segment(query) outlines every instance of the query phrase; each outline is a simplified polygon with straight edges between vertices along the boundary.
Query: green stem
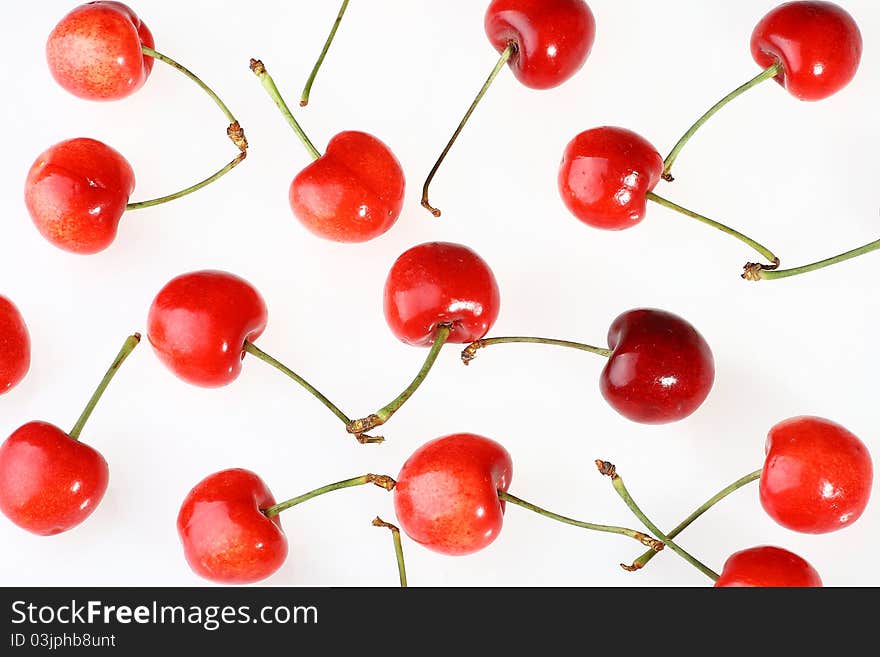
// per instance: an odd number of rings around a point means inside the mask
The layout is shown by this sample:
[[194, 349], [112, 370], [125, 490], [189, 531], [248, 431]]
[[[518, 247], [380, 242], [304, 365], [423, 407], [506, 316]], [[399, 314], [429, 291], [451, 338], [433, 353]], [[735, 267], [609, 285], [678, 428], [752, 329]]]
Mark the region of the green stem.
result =
[[515, 43], [511, 42], [504, 50], [495, 66], [461, 121], [424, 182], [421, 203], [423, 207], [430, 211], [436, 217], [441, 216], [441, 211], [430, 204], [429, 199], [429, 187], [439, 168], [468, 121], [470, 117], [496, 77], [517, 49]]
[[806, 273], [827, 267], [859, 256], [880, 249], [880, 239], [863, 246], [830, 258], [825, 259], [814, 263], [795, 268], [783, 270], [764, 270], [752, 263], [747, 264], [742, 277], [748, 280], [769, 280], [785, 278]]
[[123, 363], [139, 343], [141, 338], [140, 334], [136, 333], [127, 338], [115, 359], [99, 384], [73, 428], [68, 435], [74, 440], [78, 440], [85, 425], [112, 379]]
[[172, 194], [157, 198], [144, 201], [130, 203], [126, 205], [126, 211], [140, 209], [159, 205], [188, 195], [212, 183], [223, 176], [237, 166], [247, 156], [247, 151], [241, 151], [236, 157], [220, 170], [204, 180], [191, 186]]
[[[763, 470], [759, 469], [737, 480], [716, 494], [699, 507], [677, 526], [666, 535], [673, 539], [703, 514], [719, 502], [732, 493], [746, 485], [760, 478], [762, 471]], [[643, 568], [654, 556], [655, 552], [652, 550], [647, 551], [634, 561], [629, 566], [621, 564], [624, 569], [628, 571], [634, 571]]]
[[407, 587], [407, 578], [401, 539], [400, 531], [398, 527], [390, 523], [385, 522], [378, 515], [372, 522], [373, 526], [386, 528], [391, 531], [398, 569], [400, 585], [403, 589]]
[[552, 512], [516, 497], [505, 491], [499, 490], [498, 495], [501, 500], [521, 507], [553, 520], [566, 524], [589, 530], [616, 534], [626, 536], [652, 547], [652, 551], [662, 549], [664, 544], [641, 532], [623, 527], [596, 524], [572, 519]]
[[[289, 368], [259, 348], [252, 342], [246, 341], [244, 347], [245, 351], [254, 356], [278, 370], [293, 380], [309, 392], [327, 408], [339, 419], [347, 425], [351, 422], [350, 418], [344, 413], [332, 402], [316, 388], [305, 379]], [[370, 443], [382, 442], [381, 438], [373, 438], [363, 435], [359, 435], [358, 438], [361, 442]]]
[[630, 495], [626, 488], [622, 479], [617, 473], [614, 465], [606, 461], [597, 460], [596, 464], [601, 474], [608, 476], [612, 479], [613, 487], [629, 508], [653, 535], [659, 539], [667, 546], [688, 562], [714, 581], [718, 579], [719, 575], [675, 543], [656, 526], [641, 510]]
[[609, 349], [571, 341], [534, 337], [498, 337], [478, 340], [469, 345], [462, 351], [461, 356], [462, 361], [466, 365], [475, 358], [478, 350], [485, 347], [497, 344], [510, 343], [529, 343], [544, 344], [576, 349], [592, 353], [609, 358], [614, 352]]
[[374, 484], [389, 491], [393, 489], [396, 483], [391, 477], [384, 475], [367, 474], [362, 476], [341, 481], [321, 487], [304, 494], [274, 505], [262, 511], [267, 517], [272, 518], [283, 511], [324, 494], [338, 490], [369, 484]]
[[300, 106], [305, 107], [308, 103], [311, 89], [317, 74], [323, 62], [334, 39], [350, 0], [343, 0], [341, 7], [332, 27], [329, 35], [304, 87], [301, 97]]
[[348, 423], [347, 427], [348, 433], [361, 434], [385, 423], [414, 393], [426, 378], [448, 338], [452, 328], [452, 324], [440, 324], [438, 328], [434, 341], [426, 358], [418, 373], [406, 389], [392, 401], [372, 415]]
[[662, 197], [652, 192], [647, 192], [647, 198], [667, 208], [699, 221], [732, 236], [751, 247], [757, 252], [765, 258], [770, 261], [771, 265], [760, 265], [768, 270], [774, 269], [779, 266], [779, 258], [771, 251], [756, 241], [741, 233], [725, 225], [692, 211]]
[[250, 59], [250, 66], [251, 69], [259, 79], [262, 85], [274, 102], [309, 153], [314, 161], [322, 155], [311, 142], [299, 124], [281, 95], [272, 78], [261, 61], [256, 59]]
[[663, 178], [668, 181], [674, 180], [671, 171], [673, 165], [683, 148], [693, 136], [711, 117], [727, 104], [750, 89], [766, 80], [770, 79], [779, 74], [783, 67], [781, 62], [776, 62], [751, 80], [733, 91], [710, 108], [681, 138], [666, 158], [664, 162]]

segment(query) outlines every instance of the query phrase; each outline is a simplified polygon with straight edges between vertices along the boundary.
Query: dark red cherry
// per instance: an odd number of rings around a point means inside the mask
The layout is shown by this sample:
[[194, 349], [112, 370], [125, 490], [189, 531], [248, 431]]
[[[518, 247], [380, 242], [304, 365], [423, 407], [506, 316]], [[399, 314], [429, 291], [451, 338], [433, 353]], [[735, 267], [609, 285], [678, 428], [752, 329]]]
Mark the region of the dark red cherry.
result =
[[558, 175], [558, 188], [565, 205], [581, 221], [593, 227], [609, 230], [622, 230], [638, 224], [645, 217], [647, 201], [646, 195], [653, 190], [659, 181], [663, 170], [663, 159], [655, 148], [641, 136], [627, 129], [605, 126], [582, 132], [569, 142], [564, 152]]
[[246, 341], [256, 340], [262, 333], [267, 323], [267, 308], [258, 291], [247, 281], [230, 273], [212, 270], [205, 270], [180, 275], [164, 286], [152, 303], [148, 318], [148, 339], [159, 358], [168, 368], [184, 381], [204, 387], [217, 387], [229, 384], [240, 374]]
[[39, 156], [30, 169], [25, 186], [25, 201], [32, 220], [42, 235], [57, 247], [77, 254], [92, 254], [107, 248], [116, 237], [119, 221], [125, 210], [135, 185], [134, 172], [127, 161], [118, 151], [95, 139], [77, 138], [55, 144]]
[[861, 440], [841, 425], [823, 418], [805, 416], [788, 419], [775, 425], [769, 432], [766, 443], [766, 457], [761, 476], [759, 488], [761, 503], [767, 513], [782, 526], [795, 531], [815, 534], [830, 532], [849, 526], [863, 514], [871, 495], [873, 476], [873, 463], [867, 448]]
[[822, 587], [822, 582], [818, 573], [809, 563], [799, 556], [787, 550], [771, 546], [759, 546], [736, 552], [727, 559], [719, 578], [715, 583], [715, 587]]
[[143, 86], [153, 66], [153, 58], [142, 53], [141, 46], [154, 47], [154, 39], [149, 29], [129, 7], [119, 2], [100, 1], [79, 5], [61, 20], [49, 36], [46, 48], [46, 54], [50, 71], [57, 82], [70, 93], [88, 100], [116, 100], [128, 96]]
[[831, 96], [846, 86], [856, 74], [862, 54], [862, 39], [860, 31], [852, 16], [839, 6], [831, 2], [800, 1], [785, 3], [769, 12], [756, 26], [751, 37], [751, 49], [754, 60], [764, 69], [779, 61], [783, 68], [774, 79], [799, 100], [814, 101]]
[[685, 418], [695, 411], [708, 396], [714, 381], [714, 360], [711, 350], [702, 335], [687, 321], [672, 313], [654, 309], [637, 309], [625, 312], [615, 319], [609, 330], [608, 343], [612, 353], [601, 375], [600, 389], [603, 396], [613, 408], [626, 418], [640, 423], [655, 424], [674, 422]]
[[452, 324], [447, 343], [469, 343], [483, 337], [494, 324], [500, 309], [500, 294], [495, 277], [486, 262], [472, 250], [462, 245], [442, 242], [430, 242], [413, 247], [402, 254], [393, 265], [387, 277], [384, 292], [384, 311], [387, 323], [397, 338], [408, 344], [428, 347], [434, 342], [438, 324]]
[[596, 26], [594, 17], [588, 5], [582, 0], [492, 0], [485, 15], [484, 25], [487, 36], [499, 54], [511, 43], [516, 44], [516, 51], [507, 62], [519, 81], [527, 87], [538, 89], [552, 88], [565, 82], [581, 69], [590, 53], [595, 39]]

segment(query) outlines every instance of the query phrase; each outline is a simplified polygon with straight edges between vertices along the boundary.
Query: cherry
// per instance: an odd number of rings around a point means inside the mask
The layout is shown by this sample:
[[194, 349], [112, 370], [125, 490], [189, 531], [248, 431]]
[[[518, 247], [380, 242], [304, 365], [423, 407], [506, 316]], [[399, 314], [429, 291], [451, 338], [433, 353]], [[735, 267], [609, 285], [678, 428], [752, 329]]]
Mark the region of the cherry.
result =
[[121, 154], [102, 142], [86, 138], [78, 138], [61, 142], [51, 147], [38, 157], [29, 171], [25, 187], [25, 200], [30, 215], [41, 234], [55, 246], [74, 253], [91, 254], [107, 248], [116, 237], [119, 222], [135, 185], [134, 173], [131, 166]]
[[664, 161], [663, 178], [672, 182], [671, 169], [684, 147], [699, 129], [715, 114], [733, 100], [766, 80], [774, 79], [796, 98], [806, 101], [821, 100], [839, 91], [849, 83], [855, 75], [861, 58], [862, 40], [858, 26], [849, 14], [831, 2], [797, 1], [782, 4], [767, 14], [756, 26], [751, 37], [751, 50], [754, 60], [765, 70], [724, 97], [699, 118], [678, 141]]
[[450, 323], [449, 343], [469, 343], [482, 337], [490, 330], [497, 318], [500, 308], [500, 293], [495, 277], [486, 262], [470, 248], [458, 244], [442, 242], [429, 242], [410, 248], [395, 261], [386, 279], [384, 290], [384, 314], [390, 329], [398, 339], [407, 344], [418, 346], [430, 346], [434, 341], [438, 326]]
[[429, 203], [429, 187], [439, 168], [479, 103], [505, 64], [509, 65], [517, 79], [525, 86], [536, 89], [548, 89], [564, 83], [582, 68], [591, 51], [595, 38], [595, 19], [587, 3], [582, 0], [492, 0], [485, 14], [484, 25], [487, 36], [494, 47], [501, 55], [493, 70], [467, 111], [424, 182], [421, 204], [437, 218], [442, 214]]
[[834, 531], [850, 525], [861, 516], [867, 505], [872, 490], [873, 468], [871, 457], [864, 443], [841, 425], [820, 417], [801, 416], [782, 421], [771, 428], [766, 441], [766, 457], [759, 484], [760, 501], [766, 512], [779, 524], [794, 531], [816, 534]]
[[475, 434], [463, 433], [441, 437], [427, 443], [415, 451], [404, 464], [398, 476], [394, 496], [395, 512], [404, 532], [415, 541], [434, 551], [449, 555], [464, 555], [483, 549], [496, 539], [502, 527], [505, 504], [498, 496], [498, 491], [507, 491], [512, 477], [512, 461], [508, 452], [497, 442]]
[[830, 2], [801, 1], [782, 4], [769, 12], [756, 26], [751, 37], [751, 52], [756, 63], [764, 69], [778, 62], [782, 65], [774, 79], [796, 98], [806, 101], [815, 101], [829, 97], [844, 88], [855, 77], [862, 55], [862, 39], [860, 31], [852, 16], [839, 6]]
[[267, 307], [259, 292], [247, 281], [231, 273], [213, 270], [189, 272], [174, 278], [162, 288], [155, 298], [149, 311], [147, 337], [160, 360], [175, 374], [186, 382], [205, 387], [217, 387], [229, 384], [239, 376], [245, 352], [245, 344], [258, 338], [265, 329], [268, 317]]
[[54, 535], [77, 526], [93, 513], [106, 491], [109, 479], [108, 465], [99, 452], [78, 440], [82, 430], [109, 383], [124, 361], [139, 342], [140, 336], [136, 334], [128, 338], [91, 398], [76, 424], [69, 434], [46, 422], [30, 422], [20, 427], [0, 445], [0, 511], [19, 527], [38, 535]]
[[515, 44], [515, 50], [507, 62], [517, 79], [525, 86], [536, 89], [546, 89], [558, 86], [569, 79], [582, 68], [588, 57], [594, 43], [596, 27], [594, 17], [588, 5], [582, 0], [492, 0], [485, 14], [485, 31], [494, 48], [500, 53], [504, 52], [511, 44]]
[[59, 428], [46, 422], [35, 421], [27, 423], [18, 429], [0, 445], [0, 510], [16, 525], [35, 534], [47, 536], [66, 531], [78, 525], [94, 512], [104, 495], [109, 481], [109, 467], [100, 453], [90, 446], [73, 439]]
[[404, 175], [398, 160], [387, 146], [374, 136], [363, 132], [345, 131], [334, 136], [328, 144], [325, 153], [297, 174], [290, 185], [289, 202], [295, 216], [315, 235], [338, 242], [364, 242], [387, 232], [399, 217], [403, 206], [405, 187]]
[[384, 312], [387, 323], [396, 337], [408, 345], [432, 347], [421, 369], [411, 384], [395, 399], [372, 415], [351, 422], [348, 426], [349, 433], [360, 434], [384, 423], [409, 399], [428, 374], [444, 343], [466, 343], [481, 338], [494, 324], [500, 308], [500, 294], [495, 277], [486, 262], [472, 250], [462, 245], [442, 242], [429, 242], [410, 248], [395, 261], [387, 277], [384, 290]]
[[31, 348], [29, 332], [22, 316], [15, 304], [4, 296], [0, 294], [0, 395], [7, 393], [23, 379], [29, 370], [31, 359]]
[[[254, 342], [264, 331], [268, 318], [267, 307], [261, 295], [248, 281], [231, 273], [215, 270], [202, 270], [179, 275], [166, 284], [155, 297], [149, 310], [147, 336], [160, 361], [177, 376], [188, 383], [204, 387], [220, 387], [232, 383], [240, 374], [244, 357], [248, 353], [276, 368], [304, 388], [348, 426], [352, 420], [304, 378], [257, 347]], [[351, 431], [361, 443], [379, 443], [383, 438], [369, 436], [363, 431]]]
[[609, 349], [571, 341], [532, 337], [497, 337], [477, 340], [464, 349], [460, 357], [466, 365], [474, 358], [479, 349], [496, 344], [513, 343], [539, 343], [571, 348], [593, 353], [609, 358], [600, 377], [600, 390], [604, 398], [618, 413], [633, 421], [648, 424], [660, 424], [682, 420], [694, 412], [706, 400], [714, 381], [714, 357], [704, 338], [689, 322], [670, 312], [654, 309], [635, 309], [623, 313], [614, 320], [608, 332]]
[[388, 476], [369, 474], [330, 484], [277, 504], [265, 483], [253, 472], [242, 469], [229, 469], [207, 476], [189, 492], [182, 504], [177, 518], [177, 528], [187, 561], [195, 573], [209, 580], [230, 584], [247, 584], [269, 577], [282, 566], [288, 554], [288, 543], [278, 516], [283, 511], [330, 492], [352, 487], [373, 484], [386, 490], [392, 490], [396, 482]]
[[177, 528], [187, 562], [195, 573], [210, 580], [233, 584], [252, 583], [270, 576], [282, 566], [288, 554], [288, 541], [282, 529], [279, 516], [267, 517], [263, 511], [275, 504], [275, 499], [265, 483], [253, 472], [242, 469], [229, 469], [208, 476], [195, 486], [187, 495], [178, 513]]
[[153, 58], [142, 53], [142, 46], [153, 48], [155, 44], [150, 30], [129, 7], [119, 2], [99, 1], [78, 6], [65, 16], [54, 29], [47, 40], [46, 53], [50, 71], [57, 82], [70, 93], [87, 100], [117, 100], [128, 96], [141, 88], [152, 70]]
[[294, 215], [309, 231], [323, 238], [339, 242], [363, 242], [385, 234], [398, 219], [403, 206], [405, 179], [399, 161], [384, 143], [370, 134], [354, 131], [345, 131], [338, 134], [328, 143], [326, 152], [322, 155], [308, 138], [293, 115], [261, 61], [252, 58], [250, 67], [312, 157], [314, 161], [293, 178], [289, 191], [289, 202]]
[[662, 157], [648, 141], [630, 130], [606, 126], [582, 132], [569, 142], [564, 152], [558, 176], [559, 191], [568, 209], [581, 221], [596, 228], [619, 230], [634, 226], [645, 217], [647, 202], [647, 194], [653, 190], [660, 180], [663, 164]]
[[721, 574], [715, 583], [715, 587], [822, 587], [822, 582], [818, 573], [809, 563], [799, 556], [787, 550], [772, 546], [759, 546], [737, 552], [730, 556], [725, 563]]
[[654, 189], [661, 177], [663, 162], [657, 150], [646, 139], [631, 131], [620, 127], [604, 126], [582, 132], [571, 140], [564, 151], [557, 178], [559, 192], [567, 208], [582, 222], [593, 227], [608, 230], [621, 230], [635, 226], [644, 218], [649, 200], [717, 229], [745, 243], [769, 260], [771, 264], [750, 263], [746, 266], [769, 271], [779, 267], [779, 259], [767, 248], [745, 235], [723, 224], [685, 208], [654, 193]]
[[702, 335], [688, 322], [675, 314], [655, 309], [638, 309], [626, 312], [616, 318], [609, 329], [608, 343], [612, 353], [600, 377], [600, 390], [607, 402], [624, 417], [640, 423], [659, 424], [681, 420], [692, 414], [706, 399], [714, 383], [714, 360], [711, 350]]

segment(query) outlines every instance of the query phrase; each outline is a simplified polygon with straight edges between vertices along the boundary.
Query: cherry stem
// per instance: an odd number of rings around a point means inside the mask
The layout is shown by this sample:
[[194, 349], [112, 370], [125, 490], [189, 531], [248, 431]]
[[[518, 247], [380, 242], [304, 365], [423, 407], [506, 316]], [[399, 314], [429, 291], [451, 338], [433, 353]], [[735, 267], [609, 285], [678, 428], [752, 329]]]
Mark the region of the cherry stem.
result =
[[714, 581], [718, 579], [719, 575], [672, 541], [670, 537], [664, 534], [640, 509], [627, 490], [621, 477], [617, 474], [615, 466], [610, 462], [599, 460], [595, 461], [600, 473], [610, 477], [615, 490], [633, 513], [645, 526], [649, 531], [677, 554]]
[[[245, 351], [270, 365], [291, 378], [315, 397], [338, 418], [347, 425], [351, 422], [350, 418], [317, 389], [301, 376], [259, 348], [252, 342], [246, 341], [244, 347]], [[367, 436], [361, 432], [356, 436], [361, 444], [382, 442], [384, 438]]]
[[68, 434], [71, 439], [78, 440], [84, 427], [112, 379], [123, 363], [139, 343], [141, 338], [140, 333], [136, 333], [127, 338], [115, 359], [99, 384], [73, 428]]
[[465, 347], [461, 353], [461, 360], [466, 365], [475, 358], [478, 350], [485, 347], [497, 344], [510, 343], [529, 343], [544, 344], [576, 349], [596, 354], [607, 358], [612, 356], [613, 351], [609, 349], [571, 341], [534, 337], [495, 337], [497, 338], [481, 339], [476, 341]]
[[400, 529], [396, 526], [390, 523], [385, 522], [378, 515], [372, 522], [373, 526], [386, 528], [391, 531], [398, 569], [400, 585], [403, 589], [407, 587], [407, 579], [401, 540]]
[[227, 129], [227, 134], [233, 142], [241, 151], [245, 151], [248, 147], [246, 139], [238, 121], [226, 105], [212, 89], [197, 76], [185, 67], [169, 57], [160, 53], [153, 49], [142, 45], [141, 49], [144, 54], [167, 64], [179, 71], [193, 81], [210, 96], [231, 123]]
[[503, 501], [519, 506], [556, 521], [589, 530], [616, 534], [626, 536], [638, 541], [643, 545], [650, 547], [652, 551], [659, 551], [663, 549], [663, 543], [641, 532], [623, 527], [596, 524], [572, 519], [552, 512], [516, 497], [505, 491], [499, 490], [498, 497]]
[[347, 428], [348, 432], [358, 435], [370, 430], [385, 423], [414, 393], [426, 378], [448, 338], [452, 329], [452, 324], [439, 324], [433, 344], [423, 364], [416, 376], [406, 389], [392, 401], [375, 413], [368, 416], [348, 423]]
[[221, 169], [206, 179], [191, 186], [172, 194], [157, 198], [144, 201], [128, 203], [125, 209], [128, 211], [150, 207], [166, 203], [188, 195], [212, 183], [223, 176], [237, 166], [247, 155], [247, 151], [241, 151], [238, 155]]
[[272, 518], [283, 511], [307, 501], [333, 491], [369, 484], [374, 484], [388, 491], [392, 490], [396, 484], [395, 480], [386, 475], [368, 474], [361, 476], [341, 481], [321, 487], [304, 494], [274, 505], [262, 511], [267, 517]]
[[662, 197], [652, 192], [647, 192], [647, 198], [662, 206], [699, 221], [732, 236], [751, 247], [770, 262], [772, 264], [766, 265], [757, 265], [769, 271], [778, 268], [780, 262], [778, 257], [771, 251], [756, 241], [745, 235], [725, 225], [692, 211]]
[[694, 135], [713, 115], [730, 102], [750, 89], [767, 80], [773, 78], [780, 73], [783, 67], [782, 62], [776, 62], [751, 80], [733, 91], [714, 105], [685, 133], [665, 159], [662, 177], [669, 182], [674, 180], [671, 171], [673, 165], [683, 148]]
[[259, 79], [262, 85], [283, 115], [311, 156], [315, 160], [322, 156], [321, 154], [309, 139], [299, 124], [281, 95], [272, 78], [267, 71], [262, 61], [252, 58], [250, 61], [250, 68]]
[[515, 42], [510, 42], [504, 50], [494, 68], [472, 103], [425, 180], [422, 193], [421, 205], [432, 213], [435, 218], [441, 216], [441, 211], [430, 204], [429, 199], [429, 187], [439, 168], [468, 121], [470, 117], [498, 74], [511, 57], [518, 50]]
[[300, 103], [300, 107], [305, 107], [308, 103], [312, 86], [319, 70], [329, 50], [349, 3], [349, 0], [343, 0], [341, 7], [335, 20], [328, 37], [318, 58], [308, 78], [302, 93]]
[[[763, 470], [759, 469], [737, 480], [716, 494], [699, 507], [677, 526], [666, 535], [670, 538], [674, 538], [678, 535], [698, 518], [720, 501], [732, 493], [746, 485], [760, 478], [762, 471]], [[654, 556], [654, 551], [647, 551], [629, 565], [621, 564], [622, 568], [627, 571], [632, 572], [643, 568]]]
[[880, 239], [863, 246], [830, 258], [799, 267], [783, 270], [764, 270], [754, 263], [748, 263], [744, 268], [743, 278], [752, 281], [780, 279], [798, 275], [824, 268], [862, 255], [880, 249]]

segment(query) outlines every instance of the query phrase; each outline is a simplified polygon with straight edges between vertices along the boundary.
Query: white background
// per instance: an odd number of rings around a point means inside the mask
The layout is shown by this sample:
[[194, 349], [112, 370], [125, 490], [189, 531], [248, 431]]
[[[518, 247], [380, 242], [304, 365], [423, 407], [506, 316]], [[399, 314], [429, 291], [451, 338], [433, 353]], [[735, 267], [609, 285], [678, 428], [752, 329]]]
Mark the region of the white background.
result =
[[[413, 244], [436, 239], [467, 243], [491, 263], [502, 290], [502, 311], [492, 334], [533, 334], [601, 343], [613, 318], [630, 307], [653, 306], [679, 313], [697, 326], [714, 350], [718, 374], [710, 399], [687, 421], [659, 427], [636, 425], [615, 414], [598, 393], [601, 359], [589, 354], [529, 345], [498, 346], [464, 369], [454, 346], [443, 352], [427, 383], [383, 429], [388, 441], [380, 447], [358, 446], [323, 407], [277, 372], [249, 357], [236, 383], [213, 391], [188, 386], [162, 367], [145, 341], [120, 372], [83, 434], [111, 464], [111, 485], [99, 509], [77, 529], [51, 538], [33, 537], [0, 517], [0, 585], [200, 585], [184, 559], [174, 527], [178, 508], [188, 490], [207, 474], [231, 466], [256, 470], [280, 500], [367, 471], [396, 475], [409, 453], [431, 438], [458, 431], [478, 432], [504, 443], [515, 461], [512, 493], [556, 511], [594, 522], [639, 525], [592, 464], [596, 457], [614, 461], [633, 495], [658, 524], [669, 528], [724, 485], [761, 466], [766, 433], [775, 422], [799, 414], [823, 415], [846, 425], [880, 455], [877, 397], [878, 253], [796, 279], [751, 284], [739, 279], [740, 267], [754, 254], [734, 240], [654, 205], [642, 225], [622, 233], [596, 231], [568, 215], [556, 191], [557, 166], [566, 142], [581, 130], [609, 123], [641, 132], [664, 154], [702, 110], [759, 71], [748, 53], [752, 27], [775, 1], [708, 2], [592, 1], [598, 37], [585, 69], [559, 89], [534, 92], [503, 71], [436, 179], [432, 198], [445, 214], [434, 220], [417, 202], [425, 174], [497, 58], [481, 27], [486, 2], [353, 1], [315, 85], [311, 106], [295, 112], [319, 149], [344, 128], [370, 131], [392, 146], [408, 177], [407, 202], [398, 224], [382, 238], [356, 246], [315, 239], [293, 219], [286, 197], [291, 178], [310, 160], [247, 66], [250, 56], [262, 58], [293, 106], [339, 7], [336, 2], [140, 2], [133, 6], [155, 34], [157, 48], [202, 75], [237, 113], [251, 143], [249, 159], [220, 182], [186, 199], [124, 216], [117, 241], [102, 254], [83, 257], [62, 253], [39, 237], [26, 212], [22, 190], [29, 164], [49, 145], [78, 135], [99, 138], [122, 152], [136, 171], [135, 201], [162, 195], [202, 178], [235, 154], [223, 133], [227, 123], [207, 97], [180, 75], [158, 61], [145, 87], [125, 101], [101, 104], [76, 99], [54, 84], [43, 57], [46, 36], [74, 2], [17, 3], [0, 22], [3, 154], [0, 164], [0, 291], [18, 303], [32, 332], [34, 366], [23, 384], [0, 399], [0, 434], [38, 418], [69, 428], [128, 333], [144, 330], [148, 306], [165, 281], [185, 271], [220, 267], [250, 279], [269, 303], [269, 325], [258, 344], [314, 382], [354, 417], [386, 404], [410, 380], [427, 352], [396, 341], [381, 316], [382, 285], [393, 259]], [[792, 267], [875, 240], [880, 232], [876, 150], [880, 144], [880, 5], [870, 0], [845, 0], [864, 33], [864, 57], [855, 82], [831, 99], [807, 105], [767, 82], [724, 110], [695, 138], [679, 160], [674, 185], [660, 184], [658, 193], [743, 229], [776, 251]], [[640, 554], [639, 546], [622, 537], [585, 532], [510, 506], [498, 541], [464, 559], [441, 556], [403, 539], [411, 585], [704, 586], [710, 581], [669, 550], [639, 574], [626, 574], [616, 565]], [[395, 585], [397, 581], [390, 536], [369, 525], [375, 514], [394, 522], [392, 496], [372, 486], [329, 495], [283, 514], [291, 549], [287, 563], [266, 585]], [[781, 545], [807, 558], [830, 586], [879, 585], [880, 571], [870, 567], [880, 535], [879, 498], [851, 528], [824, 536], [799, 535], [779, 527], [762, 511], [754, 483], [716, 507], [682, 536], [680, 543], [718, 571], [735, 550], [762, 544]]]

